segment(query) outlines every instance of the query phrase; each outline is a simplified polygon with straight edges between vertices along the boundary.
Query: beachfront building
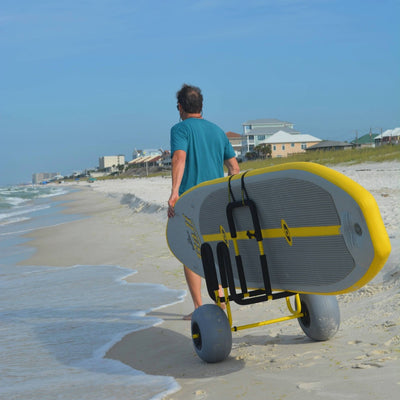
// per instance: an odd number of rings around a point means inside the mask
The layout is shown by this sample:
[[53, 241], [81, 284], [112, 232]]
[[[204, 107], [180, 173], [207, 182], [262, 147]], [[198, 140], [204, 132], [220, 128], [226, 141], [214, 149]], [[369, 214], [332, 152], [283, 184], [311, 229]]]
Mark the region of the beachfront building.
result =
[[150, 166], [156, 166], [160, 164], [162, 159], [162, 155], [158, 155], [152, 156], [153, 155], [150, 155], [146, 156], [140, 156], [134, 159], [129, 162], [128, 163], [129, 166], [135, 166], [139, 167]]
[[243, 155], [253, 152], [255, 147], [262, 145], [271, 145], [271, 157], [286, 157], [292, 154], [304, 153], [307, 148], [318, 143], [322, 140], [309, 134], [302, 134], [298, 131], [294, 129], [294, 124], [286, 121], [281, 121], [277, 119], [259, 119], [255, 120], [250, 120], [243, 123], [242, 150]]
[[378, 146], [386, 144], [399, 144], [400, 142], [400, 128], [394, 128], [396, 129], [391, 129], [387, 130], [379, 135], [375, 137], [375, 145]]
[[294, 124], [276, 119], [258, 119], [254, 120], [248, 120], [242, 124], [243, 128], [243, 154], [254, 151], [254, 148], [260, 144], [266, 143], [266, 140], [276, 133], [282, 131], [291, 134], [297, 134], [301, 133], [295, 130], [294, 129]]
[[344, 150], [348, 150], [353, 148], [353, 144], [346, 142], [338, 141], [324, 140], [307, 148], [307, 151], [323, 151]]
[[147, 157], [152, 156], [150, 157], [162, 156], [163, 152], [161, 149], [152, 149], [138, 150], [135, 148], [132, 154], [132, 159], [134, 160], [140, 157]]
[[60, 178], [62, 179], [63, 177], [59, 174], [61, 173], [49, 173], [43, 172], [41, 173], [36, 173], [32, 174], [32, 184], [40, 184], [46, 182], [47, 182]]
[[226, 134], [235, 152], [235, 154], [237, 158], [241, 158], [245, 155], [242, 154], [243, 147], [242, 142], [242, 135], [239, 134], [234, 132], [229, 131]]
[[115, 156], [104, 156], [99, 158], [99, 169], [102, 170], [114, 167], [117, 167], [125, 164], [125, 156], [123, 155], [119, 155]]
[[127, 164], [130, 166], [135, 166], [139, 167], [148, 166], [155, 166], [162, 162], [161, 161], [163, 157], [164, 152], [160, 149], [161, 150], [153, 149], [139, 150], [135, 149], [132, 155], [133, 159]]
[[262, 143], [264, 143], [271, 146], [271, 158], [280, 157], [287, 157], [294, 154], [297, 154], [306, 152], [306, 149], [321, 142], [321, 139], [308, 134], [291, 134], [284, 131], [279, 131], [271, 136]]
[[377, 134], [373, 134], [371, 130], [369, 133], [370, 134], [366, 134], [360, 137], [356, 137], [356, 139], [351, 142], [355, 147], [363, 148], [370, 147], [375, 147], [375, 138], [379, 135]]

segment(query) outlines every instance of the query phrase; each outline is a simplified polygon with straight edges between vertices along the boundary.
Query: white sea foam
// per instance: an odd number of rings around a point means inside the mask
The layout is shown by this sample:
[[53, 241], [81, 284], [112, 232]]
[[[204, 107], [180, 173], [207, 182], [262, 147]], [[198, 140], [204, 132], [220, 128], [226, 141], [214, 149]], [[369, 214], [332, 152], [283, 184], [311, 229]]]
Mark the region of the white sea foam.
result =
[[16, 223], [30, 220], [32, 218], [28, 217], [19, 217], [11, 218], [2, 221], [1, 214], [0, 217], [0, 225], [7, 225]]
[[22, 204], [28, 201], [29, 200], [18, 197], [3, 197], [2, 200], [2, 202], [9, 205], [10, 206], [17, 206]]
[[31, 214], [38, 211], [44, 210], [50, 208], [50, 205], [46, 204], [41, 204], [43, 205], [37, 205], [30, 207], [19, 208], [15, 208], [11, 211], [4, 213], [0, 213], [0, 221], [6, 219], [12, 218], [20, 215]]
[[69, 193], [67, 192], [70, 192], [65, 189], [60, 187], [61, 188], [54, 189], [51, 193], [41, 194], [37, 197], [40, 198], [46, 198], [58, 196], [65, 194]]

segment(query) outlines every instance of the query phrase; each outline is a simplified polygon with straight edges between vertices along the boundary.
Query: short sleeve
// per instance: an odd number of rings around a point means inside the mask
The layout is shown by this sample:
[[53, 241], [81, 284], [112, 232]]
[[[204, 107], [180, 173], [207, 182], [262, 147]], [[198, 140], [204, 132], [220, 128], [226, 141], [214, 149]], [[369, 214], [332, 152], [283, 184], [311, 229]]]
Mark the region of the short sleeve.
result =
[[225, 135], [226, 138], [224, 152], [224, 160], [227, 160], [232, 158], [236, 156], [235, 152], [229, 140]]
[[188, 146], [188, 138], [186, 130], [182, 125], [183, 124], [177, 124], [171, 128], [170, 143], [171, 150], [171, 154], [172, 154], [177, 150], [182, 150], [186, 152], [187, 152]]

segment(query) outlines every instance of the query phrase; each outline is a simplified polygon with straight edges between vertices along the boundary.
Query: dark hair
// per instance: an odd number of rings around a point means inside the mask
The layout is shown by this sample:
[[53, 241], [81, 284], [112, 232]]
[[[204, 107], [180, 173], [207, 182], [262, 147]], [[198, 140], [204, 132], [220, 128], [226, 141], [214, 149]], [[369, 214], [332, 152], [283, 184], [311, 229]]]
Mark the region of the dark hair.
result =
[[182, 88], [177, 92], [176, 96], [178, 102], [186, 113], [201, 113], [202, 109], [203, 97], [200, 88], [195, 86], [191, 86], [186, 84], [183, 84]]

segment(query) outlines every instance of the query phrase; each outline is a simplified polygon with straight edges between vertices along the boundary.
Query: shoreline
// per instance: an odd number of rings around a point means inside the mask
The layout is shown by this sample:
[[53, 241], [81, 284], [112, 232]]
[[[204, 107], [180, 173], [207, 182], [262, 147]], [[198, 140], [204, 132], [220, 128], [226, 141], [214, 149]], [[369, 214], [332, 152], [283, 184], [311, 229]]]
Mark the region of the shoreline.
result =
[[[186, 296], [183, 302], [155, 310], [146, 315], [164, 320], [160, 325], [128, 334], [106, 352], [106, 357], [118, 360], [147, 374], [173, 376], [182, 389], [163, 398], [171, 400], [222, 398], [227, 395], [242, 398], [270, 393], [272, 398], [299, 399], [345, 397], [364, 399], [383, 399], [395, 397], [400, 383], [398, 376], [400, 321], [398, 280], [399, 276], [399, 188], [400, 162], [334, 166], [333, 167], [366, 187], [376, 198], [392, 244], [392, 253], [388, 263], [373, 281], [359, 291], [338, 297], [342, 318], [340, 330], [334, 338], [327, 342], [312, 342], [303, 335], [296, 321], [233, 333], [232, 354], [225, 362], [218, 364], [205, 364], [195, 355], [190, 338], [190, 323], [182, 320], [182, 316], [193, 311], [190, 296]], [[125, 279], [130, 282], [159, 283], [173, 289], [187, 289], [181, 265], [170, 253], [165, 240], [166, 217], [162, 217], [169, 196], [170, 180], [153, 178], [111, 183], [105, 182], [76, 185], [84, 190], [61, 196], [57, 200], [67, 201], [64, 212], [91, 216], [80, 220], [23, 235], [31, 239], [25, 245], [37, 248], [33, 256], [18, 265], [49, 265], [57, 267], [75, 265], [116, 265], [138, 271]], [[241, 307], [234, 304], [234, 316], [241, 324], [282, 315], [282, 302]], [[203, 284], [203, 299], [206, 304], [210, 302]], [[395, 175], [395, 179], [388, 174], [388, 166]], [[156, 205], [145, 213], [146, 205]]]

